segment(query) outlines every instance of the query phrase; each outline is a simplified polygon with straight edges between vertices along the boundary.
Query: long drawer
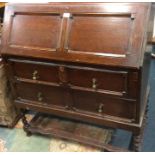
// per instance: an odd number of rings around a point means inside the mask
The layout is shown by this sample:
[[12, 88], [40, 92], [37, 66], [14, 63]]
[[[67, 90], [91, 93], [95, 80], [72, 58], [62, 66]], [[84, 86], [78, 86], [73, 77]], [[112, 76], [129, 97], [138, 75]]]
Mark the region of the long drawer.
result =
[[133, 72], [128, 70], [118, 70], [99, 68], [73, 65], [69, 65], [56, 63], [46, 63], [34, 61], [13, 60], [15, 61], [10, 61], [13, 72], [13, 76], [17, 78], [18, 79], [29, 79], [34, 81], [32, 82], [39, 82], [37, 81], [43, 82], [54, 83], [58, 85], [62, 83], [63, 83], [69, 87], [75, 89], [80, 90], [84, 90], [94, 92], [99, 92], [105, 94], [124, 97], [125, 98], [136, 98], [138, 92], [135, 86], [138, 85], [138, 76], [137, 72]]
[[18, 82], [15, 84], [16, 90], [16, 100], [21, 100], [26, 102], [30, 102], [33, 104], [40, 106], [46, 106], [55, 107], [59, 109], [72, 110], [70, 111], [78, 112], [90, 115], [98, 115], [102, 117], [106, 116], [110, 116], [128, 119], [134, 120], [135, 119], [136, 111], [136, 103], [135, 101], [119, 99], [120, 98], [110, 98], [100, 93], [94, 93], [90, 92], [71, 89], [70, 94], [68, 97], [66, 97], [67, 93], [66, 94], [66, 89], [62, 87], [52, 86], [42, 85], [38, 84], [34, 84], [23, 82]]

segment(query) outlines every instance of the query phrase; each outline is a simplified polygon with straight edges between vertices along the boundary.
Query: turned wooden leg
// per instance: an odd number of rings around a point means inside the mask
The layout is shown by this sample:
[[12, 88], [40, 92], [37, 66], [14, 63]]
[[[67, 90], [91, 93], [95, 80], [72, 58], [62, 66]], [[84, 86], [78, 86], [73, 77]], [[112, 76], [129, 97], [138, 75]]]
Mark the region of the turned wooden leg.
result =
[[141, 135], [139, 134], [135, 135], [137, 134], [133, 134], [131, 139], [130, 146], [130, 150], [136, 152], [140, 152], [141, 150], [141, 144], [142, 138], [141, 140]]
[[141, 150], [141, 148], [143, 140], [144, 130], [146, 125], [147, 119], [148, 105], [147, 106], [145, 112], [144, 119], [143, 117], [143, 122], [139, 133], [137, 134], [135, 134], [133, 133], [130, 144], [129, 149], [136, 152], [140, 152]]
[[15, 119], [12, 123], [13, 124], [8, 125], [8, 128], [12, 128], [11, 129], [15, 127], [18, 122], [22, 117], [23, 116], [20, 112], [19, 115], [18, 113]]
[[27, 135], [27, 136], [31, 136], [32, 134], [29, 130], [30, 125], [29, 124], [27, 120], [25, 115], [25, 111], [22, 111], [23, 116], [22, 117], [23, 128]]

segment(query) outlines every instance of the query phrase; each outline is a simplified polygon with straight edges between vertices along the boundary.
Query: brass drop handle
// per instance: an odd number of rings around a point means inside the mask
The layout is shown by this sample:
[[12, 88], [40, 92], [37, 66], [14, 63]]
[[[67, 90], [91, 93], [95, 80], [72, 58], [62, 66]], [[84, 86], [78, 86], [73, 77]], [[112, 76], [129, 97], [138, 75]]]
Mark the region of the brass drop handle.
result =
[[43, 101], [43, 95], [40, 91], [37, 95], [37, 98], [39, 102]]
[[100, 113], [104, 112], [103, 111], [104, 104], [100, 104], [99, 107], [98, 112]]
[[97, 80], [98, 79], [94, 78], [92, 80], [92, 88], [95, 89], [97, 88]]
[[67, 105], [66, 104], [65, 109], [69, 110], [69, 106]]
[[39, 77], [38, 72], [39, 71], [35, 70], [34, 71], [32, 74], [32, 78], [33, 80], [37, 80]]

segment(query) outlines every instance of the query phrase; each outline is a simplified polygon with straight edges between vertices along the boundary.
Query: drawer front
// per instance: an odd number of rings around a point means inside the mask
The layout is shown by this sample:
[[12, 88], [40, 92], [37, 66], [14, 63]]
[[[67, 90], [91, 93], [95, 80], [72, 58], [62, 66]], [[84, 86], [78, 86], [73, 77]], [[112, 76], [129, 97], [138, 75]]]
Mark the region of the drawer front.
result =
[[128, 92], [128, 72], [122, 71], [105, 70], [90, 68], [84, 68], [80, 67], [82, 68], [67, 68], [68, 78], [69, 83], [71, 86], [72, 87], [79, 87], [88, 88], [88, 89], [101, 91], [108, 94], [119, 95], [121, 96], [127, 94]]
[[33, 83], [37, 82], [44, 83], [48, 82], [49, 85], [53, 84], [58, 86], [59, 85], [64, 84], [69, 87], [74, 89], [90, 91], [94, 92], [94, 91], [106, 94], [124, 97], [125, 98], [136, 98], [138, 95], [138, 72], [127, 70], [116, 70], [100, 68], [82, 66], [53, 63], [49, 63], [25, 60], [11, 59], [9, 61], [13, 74], [13, 76], [19, 80], [23, 81], [28, 80]]
[[45, 105], [53, 106], [64, 107], [65, 105], [64, 98], [65, 90], [59, 87], [47, 86], [40, 85], [27, 83], [23, 82], [18, 82], [20, 83], [16, 83], [15, 88], [16, 86], [16, 95], [17, 99], [22, 100], [26, 100], [31, 101], [38, 104]]
[[43, 82], [41, 83], [47, 82], [50, 84], [58, 85], [63, 84], [67, 85], [72, 88], [75, 89], [90, 91], [94, 92], [94, 91], [106, 94], [125, 97], [126, 98], [136, 98], [138, 94], [137, 88], [138, 84], [138, 73], [136, 72], [131, 71], [127, 70], [111, 70], [92, 67], [79, 66], [71, 65], [67, 65], [55, 63], [36, 62], [27, 60], [23, 60], [11, 59], [9, 61], [11, 68], [13, 72], [13, 76], [17, 78], [19, 80], [25, 81], [27, 79], [37, 83], [38, 82]]
[[122, 118], [127, 119], [133, 119], [135, 118], [136, 110], [136, 103], [133, 101], [124, 100], [115, 98], [109, 98], [97, 93], [92, 93], [83, 91], [79, 91], [75, 90], [73, 92], [74, 110], [79, 111], [83, 113], [89, 113], [106, 116], [110, 116]]
[[18, 78], [30, 79], [35, 80], [49, 82], [57, 83], [59, 82], [58, 71], [57, 66], [53, 64], [49, 65], [46, 65], [42, 63], [36, 63], [30, 62], [29, 64], [29, 61], [24, 61], [26, 62], [11, 62], [11, 66], [12, 66], [14, 72], [14, 76], [16, 76]]

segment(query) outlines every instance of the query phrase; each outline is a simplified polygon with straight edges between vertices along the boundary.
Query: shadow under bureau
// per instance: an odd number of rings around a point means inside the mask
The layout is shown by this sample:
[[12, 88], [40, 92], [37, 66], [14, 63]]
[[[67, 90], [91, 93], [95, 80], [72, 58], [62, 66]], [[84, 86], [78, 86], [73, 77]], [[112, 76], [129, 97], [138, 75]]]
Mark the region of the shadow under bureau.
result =
[[[147, 44], [152, 33], [152, 24], [150, 24], [151, 16], [151, 3], [55, 3], [50, 3], [48, 4], [8, 4], [5, 10], [4, 24], [2, 38], [2, 56], [7, 67], [7, 73], [11, 84], [15, 107], [21, 109], [23, 116], [24, 129], [29, 134], [35, 132], [50, 134], [45, 132], [45, 129], [39, 130], [26, 120], [25, 114], [25, 110], [31, 110], [36, 112], [54, 115], [62, 117], [114, 128], [119, 128], [127, 130], [133, 133], [130, 149], [136, 151], [140, 151], [140, 144], [142, 140], [143, 131], [146, 118], [147, 100], [149, 92], [148, 82], [149, 62], [150, 54], [147, 49]], [[102, 146], [108, 151], [113, 151], [117, 148], [107, 145]], [[60, 137], [69, 138], [64, 133]], [[77, 137], [71, 139], [80, 141]], [[84, 141], [87, 143], [93, 143]]]

